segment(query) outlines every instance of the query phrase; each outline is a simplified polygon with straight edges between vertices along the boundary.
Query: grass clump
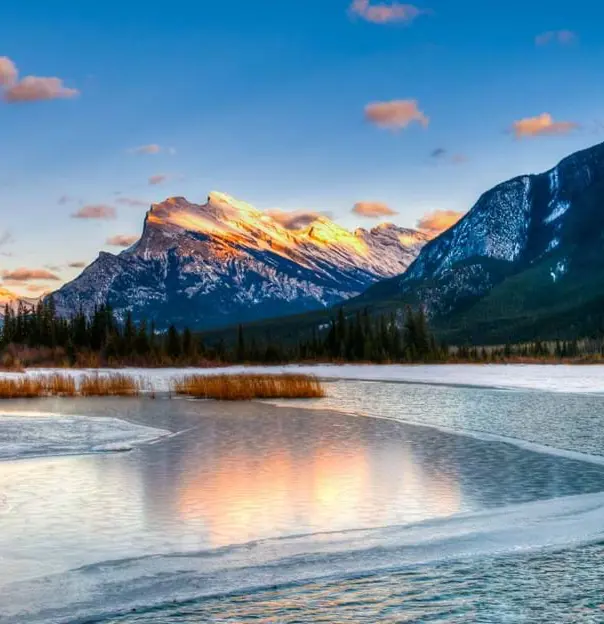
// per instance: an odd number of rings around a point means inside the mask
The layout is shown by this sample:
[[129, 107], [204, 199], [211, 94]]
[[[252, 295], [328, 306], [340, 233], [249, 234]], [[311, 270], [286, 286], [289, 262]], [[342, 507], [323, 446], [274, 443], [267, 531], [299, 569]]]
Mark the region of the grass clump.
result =
[[44, 387], [42, 381], [39, 379], [28, 377], [20, 377], [16, 378], [8, 378], [0, 379], [0, 399], [31, 398], [39, 397], [44, 395]]
[[97, 375], [88, 375], [81, 378], [79, 385], [79, 394], [86, 397], [97, 396], [138, 396], [141, 391], [140, 385], [136, 379], [125, 374]]
[[190, 396], [202, 399], [210, 399], [230, 401], [243, 401], [255, 399], [267, 399], [280, 398], [284, 399], [303, 398], [321, 398], [325, 396], [325, 391], [318, 379], [314, 376], [289, 374], [277, 375], [261, 375], [244, 374], [240, 375], [196, 375], [188, 376], [175, 382], [173, 390], [176, 394]]

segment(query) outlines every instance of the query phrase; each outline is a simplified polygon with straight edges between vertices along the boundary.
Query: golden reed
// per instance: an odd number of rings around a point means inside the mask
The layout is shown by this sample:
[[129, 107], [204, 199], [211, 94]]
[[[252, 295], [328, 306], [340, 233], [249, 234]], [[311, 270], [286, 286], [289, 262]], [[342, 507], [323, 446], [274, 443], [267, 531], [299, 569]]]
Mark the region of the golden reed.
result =
[[26, 376], [0, 378], [0, 399], [31, 398], [54, 396], [70, 397], [81, 396], [136, 396], [140, 394], [140, 386], [137, 380], [122, 374], [100, 375], [86, 375], [77, 379], [73, 376], [60, 374], [50, 374], [52, 375]]
[[231, 401], [242, 401], [254, 399], [263, 399], [280, 398], [284, 399], [303, 398], [321, 398], [325, 396], [325, 391], [318, 379], [314, 376], [290, 374], [276, 375], [264, 375], [243, 374], [239, 375], [196, 375], [188, 376], [174, 383], [173, 390], [176, 394], [189, 396], [202, 399], [211, 399]]

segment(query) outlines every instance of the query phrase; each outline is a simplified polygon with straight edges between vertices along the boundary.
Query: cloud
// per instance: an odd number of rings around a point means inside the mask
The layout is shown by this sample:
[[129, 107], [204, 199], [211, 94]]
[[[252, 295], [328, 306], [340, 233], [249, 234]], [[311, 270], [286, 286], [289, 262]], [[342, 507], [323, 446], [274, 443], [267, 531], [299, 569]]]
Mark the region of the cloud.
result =
[[24, 282], [36, 280], [55, 281], [60, 281], [61, 278], [56, 274], [45, 269], [31, 269], [22, 267], [8, 271], [2, 271], [2, 277], [5, 281], [14, 282]]
[[398, 213], [385, 204], [378, 202], [357, 202], [354, 206], [352, 210], [353, 213], [367, 218], [378, 218], [388, 216], [396, 216]]
[[4, 99], [10, 103], [42, 101], [48, 100], [73, 98], [80, 94], [79, 90], [64, 87], [61, 79], [53, 77], [43, 77], [27, 76], [15, 84], [8, 86], [5, 90]]
[[358, 16], [367, 21], [376, 24], [383, 24], [397, 22], [410, 23], [423, 14], [428, 12], [417, 7], [411, 4], [406, 4], [395, 2], [372, 4], [370, 0], [353, 0], [352, 4], [349, 9], [351, 14]]
[[579, 39], [575, 32], [568, 30], [555, 30], [542, 33], [535, 38], [535, 42], [537, 46], [544, 46], [554, 43], [562, 45], [569, 45], [574, 43]]
[[17, 81], [18, 75], [18, 71], [13, 61], [9, 58], [4, 56], [5, 57], [0, 57], [0, 86], [4, 87], [12, 85]]
[[430, 154], [430, 158], [435, 161], [440, 163], [461, 164], [467, 162], [468, 158], [463, 154], [459, 153], [451, 154], [445, 149], [441, 147], [433, 150]]
[[35, 294], [39, 293], [46, 290], [44, 286], [32, 284], [25, 287], [25, 290], [30, 293]]
[[51, 265], [49, 264], [44, 266], [46, 267], [44, 268], [48, 269], [53, 272], [59, 272], [61, 269], [61, 267], [57, 265]]
[[296, 211], [284, 211], [277, 209], [266, 211], [265, 213], [287, 230], [299, 230], [307, 227], [322, 217], [328, 217], [328, 214], [310, 211], [304, 211], [300, 210]]
[[72, 218], [83, 219], [87, 219], [108, 220], [116, 218], [116, 211], [114, 207], [107, 205], [100, 204], [98, 205], [85, 205], [76, 212], [72, 214]]
[[70, 262], [68, 265], [69, 268], [74, 268], [79, 269], [87, 267], [87, 263], [83, 261], [73, 261], [75, 262]]
[[417, 228], [423, 231], [431, 237], [434, 238], [451, 227], [463, 217], [465, 213], [451, 210], [437, 210], [423, 216], [417, 223]]
[[134, 198], [122, 197], [115, 200], [117, 204], [133, 207], [149, 207], [150, 203], [149, 201]]
[[417, 100], [395, 100], [386, 102], [375, 102], [370, 104], [365, 107], [365, 116], [367, 120], [382, 128], [394, 130], [398, 130], [408, 127], [411, 123], [416, 122], [427, 128], [429, 124], [429, 118], [419, 109]]
[[148, 179], [149, 186], [150, 185], [157, 185], [161, 184], [167, 180], [168, 178], [169, 177], [165, 174], [157, 174], [152, 176]]
[[148, 144], [131, 149], [130, 152], [135, 154], [142, 155], [152, 155], [160, 153], [162, 150], [161, 146], [157, 144]]
[[512, 131], [517, 138], [529, 138], [546, 135], [555, 135], [566, 134], [575, 130], [579, 127], [577, 123], [568, 121], [555, 121], [550, 113], [544, 113], [538, 116], [529, 118], [525, 118], [514, 122], [512, 126]]
[[10, 244], [14, 242], [14, 239], [11, 232], [7, 230], [0, 234], [0, 246], [2, 246]]
[[64, 205], [73, 201], [74, 201], [74, 198], [70, 196], [65, 194], [60, 197], [56, 202], [60, 205]]
[[107, 239], [106, 243], [113, 246], [124, 247], [124, 248], [129, 247], [133, 244], [138, 240], [139, 240], [139, 236], [135, 235], [128, 235], [118, 234]]

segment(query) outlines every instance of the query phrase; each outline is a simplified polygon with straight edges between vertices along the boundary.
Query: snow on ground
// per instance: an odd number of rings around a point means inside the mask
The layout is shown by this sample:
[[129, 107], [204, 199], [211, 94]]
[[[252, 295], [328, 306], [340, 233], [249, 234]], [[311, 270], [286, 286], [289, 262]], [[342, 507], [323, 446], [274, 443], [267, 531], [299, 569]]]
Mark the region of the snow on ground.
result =
[[[300, 373], [313, 374], [325, 379], [340, 379], [418, 383], [447, 385], [540, 390], [559, 392], [604, 392], [604, 365], [452, 365], [312, 365], [262, 366], [192, 369], [123, 369], [118, 372], [135, 376], [144, 382], [145, 387], [156, 392], [169, 392], [174, 379], [193, 374], [201, 375], [251, 373]], [[114, 372], [106, 369], [92, 370], [66, 370], [37, 369], [28, 371], [29, 376], [57, 372], [77, 376], [93, 373], [106, 374]], [[0, 373], [0, 376], [14, 376], [14, 373]]]
[[49, 413], [24, 412], [4, 415], [0, 414], [0, 460], [62, 455], [123, 451], [131, 450], [135, 446], [154, 440], [169, 434], [167, 431], [139, 425], [113, 418], [82, 416], [66, 416]]

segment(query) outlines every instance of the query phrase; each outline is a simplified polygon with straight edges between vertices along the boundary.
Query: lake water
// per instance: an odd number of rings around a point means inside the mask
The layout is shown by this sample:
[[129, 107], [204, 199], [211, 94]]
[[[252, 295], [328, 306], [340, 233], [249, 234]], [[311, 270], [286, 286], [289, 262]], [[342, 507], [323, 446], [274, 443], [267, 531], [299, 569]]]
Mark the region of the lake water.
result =
[[330, 381], [326, 400], [279, 404], [224, 404], [176, 399], [50, 399], [0, 404], [0, 551], [0, 623], [89, 623], [324, 622], [604, 622], [604, 395], [357, 381]]

